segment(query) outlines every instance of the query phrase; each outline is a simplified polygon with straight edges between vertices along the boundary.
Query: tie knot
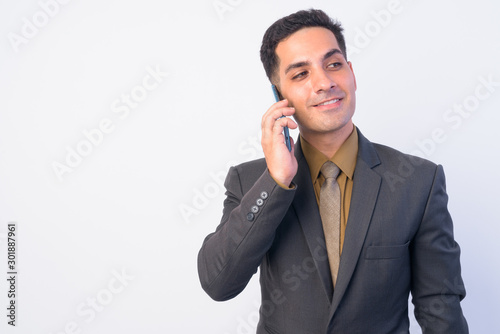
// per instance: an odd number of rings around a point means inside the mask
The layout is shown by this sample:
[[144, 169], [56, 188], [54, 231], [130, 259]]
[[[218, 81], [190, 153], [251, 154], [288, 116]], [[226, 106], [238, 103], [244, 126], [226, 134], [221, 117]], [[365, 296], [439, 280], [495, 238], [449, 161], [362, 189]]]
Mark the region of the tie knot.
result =
[[321, 168], [321, 172], [326, 179], [331, 178], [332, 178], [336, 179], [340, 171], [339, 167], [332, 162], [330, 161], [326, 161]]

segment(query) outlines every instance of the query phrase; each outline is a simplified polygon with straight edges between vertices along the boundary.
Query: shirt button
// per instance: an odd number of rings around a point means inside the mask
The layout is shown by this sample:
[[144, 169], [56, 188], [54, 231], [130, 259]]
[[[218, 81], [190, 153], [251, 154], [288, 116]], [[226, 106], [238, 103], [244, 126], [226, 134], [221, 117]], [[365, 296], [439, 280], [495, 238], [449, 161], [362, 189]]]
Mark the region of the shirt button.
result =
[[260, 195], [261, 199], [265, 199], [264, 200], [268, 198], [268, 193], [266, 191], [262, 191]]
[[250, 212], [251, 213], [248, 213], [246, 217], [248, 221], [253, 221], [255, 217], [255, 216], [254, 214]]
[[260, 198], [256, 200], [256, 204], [259, 206], [262, 206], [264, 204], [264, 200]]
[[258, 206], [255, 205], [251, 207], [251, 212], [254, 213], [254, 214], [258, 212], [259, 210]]

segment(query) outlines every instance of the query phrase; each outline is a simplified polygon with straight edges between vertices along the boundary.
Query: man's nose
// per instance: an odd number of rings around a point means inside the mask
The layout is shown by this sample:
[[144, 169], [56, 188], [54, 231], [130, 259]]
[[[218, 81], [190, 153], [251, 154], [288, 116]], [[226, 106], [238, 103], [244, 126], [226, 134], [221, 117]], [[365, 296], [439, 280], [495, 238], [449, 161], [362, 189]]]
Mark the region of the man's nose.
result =
[[312, 84], [314, 91], [318, 93], [322, 91], [326, 91], [336, 86], [336, 84], [331, 75], [326, 71], [322, 69], [321, 70], [315, 71], [312, 75]]

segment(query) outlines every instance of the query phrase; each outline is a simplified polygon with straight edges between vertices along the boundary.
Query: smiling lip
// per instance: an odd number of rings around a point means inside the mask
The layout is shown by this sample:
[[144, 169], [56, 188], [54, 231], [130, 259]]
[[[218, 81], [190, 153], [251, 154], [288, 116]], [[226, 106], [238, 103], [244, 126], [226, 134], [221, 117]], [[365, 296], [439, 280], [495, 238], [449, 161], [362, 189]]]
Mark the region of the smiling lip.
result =
[[331, 105], [335, 104], [343, 99], [341, 98], [335, 98], [333, 99], [329, 99], [331, 100], [324, 101], [318, 104], [314, 105], [314, 107], [319, 107]]

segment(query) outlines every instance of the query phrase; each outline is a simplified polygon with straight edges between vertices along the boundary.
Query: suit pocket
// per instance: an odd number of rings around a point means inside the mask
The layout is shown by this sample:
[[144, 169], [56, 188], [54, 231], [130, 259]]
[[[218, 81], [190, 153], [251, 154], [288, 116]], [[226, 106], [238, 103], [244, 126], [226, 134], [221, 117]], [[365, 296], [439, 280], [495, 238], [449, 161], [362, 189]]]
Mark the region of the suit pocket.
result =
[[365, 258], [369, 260], [372, 259], [394, 259], [402, 257], [409, 252], [408, 251], [409, 241], [402, 245], [378, 246], [371, 246], [367, 247], [366, 254]]

